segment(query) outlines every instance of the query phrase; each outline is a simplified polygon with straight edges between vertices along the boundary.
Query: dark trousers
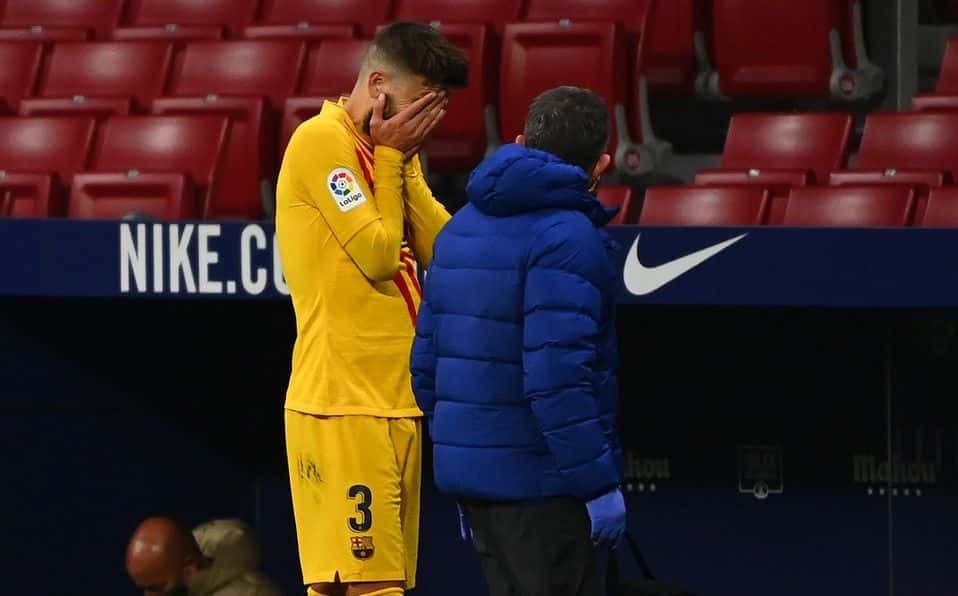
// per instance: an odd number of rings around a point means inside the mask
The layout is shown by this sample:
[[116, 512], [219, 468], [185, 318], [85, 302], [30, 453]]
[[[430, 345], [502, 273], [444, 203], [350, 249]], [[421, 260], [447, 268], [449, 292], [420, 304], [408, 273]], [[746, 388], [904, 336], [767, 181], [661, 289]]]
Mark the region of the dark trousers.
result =
[[480, 557], [491, 596], [600, 596], [601, 584], [597, 568], [595, 550], [590, 537], [591, 527], [585, 506], [579, 501], [568, 497], [527, 503], [503, 503], [468, 501], [463, 504], [473, 535], [473, 544]]

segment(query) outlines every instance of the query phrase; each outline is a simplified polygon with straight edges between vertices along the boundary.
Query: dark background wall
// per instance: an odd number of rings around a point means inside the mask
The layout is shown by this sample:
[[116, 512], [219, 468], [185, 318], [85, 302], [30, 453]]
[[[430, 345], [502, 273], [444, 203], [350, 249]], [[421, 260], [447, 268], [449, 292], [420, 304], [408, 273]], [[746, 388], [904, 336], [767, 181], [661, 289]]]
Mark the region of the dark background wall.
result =
[[[888, 594], [926, 596], [955, 594], [958, 587], [953, 561], [958, 549], [958, 422], [955, 403], [957, 351], [950, 319], [945, 313], [649, 308], [620, 309], [622, 344], [622, 437], [629, 450], [630, 525], [652, 566], [664, 580], [707, 594]], [[287, 303], [4, 299], [0, 303], [0, 531], [5, 594], [134, 594], [122, 566], [125, 541], [138, 520], [152, 514], [175, 515], [191, 525], [214, 517], [240, 516], [260, 531], [268, 569], [291, 594], [301, 594], [283, 447], [282, 406], [294, 328]], [[469, 547], [458, 540], [454, 503], [434, 492], [428, 473], [424, 482], [419, 595], [483, 594], [478, 564]], [[903, 475], [894, 486], [879, 472], [889, 456]], [[752, 494], [756, 485], [773, 493], [761, 500]]]

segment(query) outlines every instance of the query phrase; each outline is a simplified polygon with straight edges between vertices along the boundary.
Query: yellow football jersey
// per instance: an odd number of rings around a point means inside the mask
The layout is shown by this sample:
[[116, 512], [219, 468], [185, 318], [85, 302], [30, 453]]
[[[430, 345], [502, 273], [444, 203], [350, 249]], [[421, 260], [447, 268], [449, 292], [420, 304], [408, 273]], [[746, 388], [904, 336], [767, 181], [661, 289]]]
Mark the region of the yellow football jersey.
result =
[[[284, 157], [277, 189], [276, 227], [282, 263], [296, 315], [297, 334], [285, 407], [311, 415], [364, 415], [388, 417], [421, 416], [411, 389], [408, 365], [416, 314], [421, 297], [413, 252], [404, 240], [393, 280], [376, 282], [366, 277], [344, 247], [366, 227], [382, 218], [374, 192], [374, 149], [355, 126], [341, 102], [326, 102], [320, 114], [302, 124], [293, 135]], [[404, 229], [421, 238], [409, 238], [412, 246], [430, 256], [435, 234], [450, 216], [436, 203], [421, 177], [418, 161], [401, 164], [401, 153], [379, 147], [400, 165], [381, 186], [429, 194], [403, 207]]]

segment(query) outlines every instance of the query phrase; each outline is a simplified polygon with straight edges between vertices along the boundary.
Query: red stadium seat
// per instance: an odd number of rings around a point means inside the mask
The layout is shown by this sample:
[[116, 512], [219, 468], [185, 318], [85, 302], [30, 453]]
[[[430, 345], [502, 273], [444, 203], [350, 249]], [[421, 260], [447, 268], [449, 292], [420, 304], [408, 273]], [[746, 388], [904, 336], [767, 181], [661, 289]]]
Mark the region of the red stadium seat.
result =
[[704, 0], [671, 0], [655, 3], [650, 15], [647, 40], [644, 46], [644, 73], [652, 93], [679, 94], [690, 94], [693, 90], [700, 95], [708, 95], [708, 82], [713, 71], [705, 34], [706, 25]]
[[859, 186], [877, 184], [882, 185], [887, 184], [912, 187], [925, 189], [926, 194], [932, 188], [941, 187], [949, 182], [950, 177], [939, 171], [930, 171], [912, 170], [901, 172], [894, 169], [889, 169], [884, 171], [864, 170], [847, 170], [830, 173], [829, 186]]
[[184, 52], [177, 58], [171, 81], [171, 94], [177, 97], [219, 95], [266, 97], [276, 109], [283, 105], [283, 101], [295, 91], [306, 54], [303, 44], [291, 41], [264, 40], [260, 41], [202, 42], [188, 44]]
[[309, 50], [305, 68], [303, 70], [302, 81], [296, 95], [302, 97], [338, 97], [350, 94], [356, 82], [369, 41], [358, 39], [331, 39]]
[[702, 187], [660, 186], [649, 188], [646, 193], [639, 223], [643, 225], [696, 226], [756, 226], [764, 223], [768, 209], [769, 198], [767, 189], [755, 186], [721, 187]]
[[694, 179], [694, 184], [707, 187], [753, 185], [765, 188], [769, 193], [769, 210], [766, 223], [773, 225], [780, 225], [783, 218], [788, 196], [792, 188], [806, 186], [812, 183], [811, 172], [799, 170], [781, 169], [764, 169], [754, 168], [747, 170], [706, 170], [698, 172]]
[[90, 170], [75, 177], [71, 189], [69, 216], [81, 218], [116, 218], [135, 212], [166, 219], [195, 217], [203, 211], [202, 206], [214, 191], [219, 174], [219, 164], [228, 133], [229, 122], [226, 117], [208, 116], [162, 117], [150, 116], [132, 116], [109, 119], [103, 126], [95, 148]]
[[31, 98], [23, 100], [17, 113], [21, 116], [35, 117], [46, 116], [89, 116], [101, 120], [114, 116], [131, 114], [132, 110], [132, 102], [130, 98], [88, 98], [81, 95], [73, 99], [59, 98]]
[[430, 169], [436, 171], [468, 171], [480, 162], [496, 135], [495, 113], [494, 108], [496, 65], [493, 60], [492, 45], [488, 28], [482, 25], [438, 25], [441, 33], [468, 56], [470, 67], [468, 88], [451, 92], [446, 116], [431, 136], [425, 150], [428, 156]]
[[247, 27], [242, 34], [245, 39], [288, 39], [302, 41], [314, 45], [333, 38], [353, 38], [357, 29], [351, 24], [331, 24], [329, 25], [311, 25], [307, 26], [291, 25], [258, 25]]
[[648, 18], [648, 6], [653, 3], [647, 0], [530, 0], [527, 10], [526, 21], [552, 21], [569, 20], [573, 22], [584, 21], [596, 21], [619, 22], [629, 34], [639, 36], [645, 34]]
[[920, 216], [916, 214], [915, 222], [922, 227], [939, 227], [958, 228], [958, 187], [952, 187], [933, 188], [928, 199], [926, 211]]
[[768, 188], [774, 196], [787, 195], [792, 187], [812, 185], [812, 177], [810, 171], [794, 169], [772, 169], [753, 168], [746, 170], [724, 170], [720, 169], [702, 170], [695, 175], [694, 184], [701, 186], [724, 186], [759, 185]]
[[0, 178], [0, 193], [6, 193], [6, 204], [0, 212], [0, 216], [23, 218], [35, 218], [58, 217], [65, 215], [65, 204], [66, 190], [60, 183], [56, 176], [45, 174], [37, 174], [5, 173]]
[[65, 183], [69, 184], [73, 174], [82, 169], [87, 160], [94, 134], [95, 124], [92, 118], [81, 117], [77, 118], [0, 118], [0, 168], [8, 173], [13, 172], [55, 174]]
[[929, 94], [916, 94], [912, 99], [911, 106], [914, 111], [958, 111], [958, 94], [945, 94], [931, 93]]
[[50, 55], [39, 87], [38, 96], [45, 99], [24, 100], [21, 114], [37, 113], [36, 106], [44, 110], [83, 111], [88, 99], [121, 99], [127, 102], [132, 99], [138, 109], [145, 110], [153, 99], [162, 94], [173, 54], [170, 44], [150, 42], [96, 42], [57, 44]]
[[40, 71], [43, 55], [43, 48], [41, 43], [11, 42], [0, 42], [0, 114], [16, 110], [22, 98], [30, 96], [35, 88], [37, 78]]
[[872, 113], [866, 119], [859, 152], [852, 171], [869, 171], [883, 175], [886, 171], [893, 170], [900, 176], [912, 175], [916, 172], [922, 173], [939, 172], [946, 176], [946, 183], [956, 179], [958, 172], [958, 113], [911, 112], [907, 113]]
[[195, 219], [197, 213], [196, 192], [191, 179], [188, 175], [177, 173], [138, 173], [131, 175], [108, 173], [82, 173], [77, 175], [71, 190], [68, 215], [74, 219], [121, 219], [129, 217], [146, 217], [166, 220]]
[[81, 117], [77, 118], [0, 118], [0, 192], [10, 192], [9, 215], [28, 217], [58, 216], [63, 214], [65, 187], [71, 183], [75, 174], [84, 168], [87, 162], [94, 137], [95, 122], [92, 118]]
[[793, 189], [788, 201], [783, 222], [785, 226], [869, 227], [893, 227], [909, 225], [913, 216], [915, 204], [915, 192], [911, 188], [896, 186], [868, 186], [850, 187], [810, 187]]
[[174, 28], [189, 27], [212, 29], [224, 29], [228, 36], [239, 36], [243, 28], [254, 19], [258, 3], [257, 0], [130, 0], [126, 22], [132, 26], [162, 28], [170, 26]]
[[354, 85], [369, 42], [365, 40], [351, 39], [332, 39], [322, 43], [318, 46], [310, 49], [302, 78], [302, 82], [295, 96], [287, 99], [285, 103], [281, 129], [280, 151], [284, 151], [293, 133], [300, 123], [319, 113], [326, 99], [337, 100], [340, 96], [349, 95]]
[[727, 137], [720, 164], [720, 171], [736, 170], [743, 172], [754, 169], [785, 170], [811, 172], [813, 183], [824, 183], [828, 178], [829, 173], [844, 166], [848, 157], [853, 121], [851, 114], [831, 113], [801, 113], [789, 114], [747, 113], [734, 115], [731, 120]]
[[652, 138], [645, 138], [631, 130], [629, 115], [627, 110], [629, 77], [625, 52], [625, 39], [620, 28], [612, 23], [581, 22], [577, 23], [524, 23], [506, 25], [501, 66], [499, 100], [500, 112], [500, 131], [503, 139], [510, 141], [523, 130], [526, 113], [533, 99], [544, 91], [560, 85], [575, 85], [591, 89], [603, 98], [609, 106], [613, 132], [609, 148], [615, 151], [615, 166], [627, 174], [638, 175], [651, 171], [664, 153]]
[[303, 27], [332, 24], [355, 24], [359, 26], [360, 36], [371, 37], [379, 25], [388, 21], [390, 0], [363, 0], [362, 2], [337, 0], [263, 0], [263, 5], [257, 23], [264, 25], [298, 25]]
[[92, 36], [89, 30], [78, 28], [46, 27], [40, 26], [34, 26], [27, 28], [0, 28], [0, 41], [53, 43], [83, 41], [89, 40]]
[[273, 145], [267, 141], [275, 138], [273, 119], [264, 99], [251, 97], [216, 97], [212, 99], [200, 98], [162, 98], [154, 101], [151, 112], [156, 115], [191, 115], [208, 114], [228, 117], [231, 124], [224, 150], [221, 178], [209, 200], [203, 203], [205, 209], [202, 213], [204, 218], [225, 218], [254, 219], [261, 216], [263, 208], [263, 185], [274, 179], [275, 155]]
[[222, 183], [206, 206], [205, 217], [258, 218], [263, 208], [263, 186], [274, 178], [276, 167], [275, 145], [277, 115], [287, 96], [292, 95], [299, 79], [306, 52], [303, 43], [286, 41], [237, 41], [217, 43], [190, 43], [176, 63], [169, 94], [177, 97], [159, 99], [153, 102], [152, 114], [216, 113], [230, 116], [232, 124], [225, 155]]
[[852, 169], [835, 172], [831, 177], [833, 183], [856, 183], [906, 185], [916, 190], [917, 216], [921, 216], [925, 206], [928, 188], [952, 183], [958, 175], [958, 112], [912, 112], [908, 113], [873, 113], [867, 117], [857, 158]]
[[407, 20], [425, 22], [491, 24], [500, 34], [507, 23], [518, 21], [521, 15], [522, 0], [458, 0], [454, 3], [447, 0], [397, 0], [394, 12], [394, 20]]
[[[695, 53], [696, 37], [701, 10], [700, 0], [670, 0], [666, 3], [648, 0], [531, 0], [527, 10], [527, 21], [559, 21], [567, 18], [573, 22], [590, 21], [610, 21], [622, 23], [626, 31], [632, 38], [633, 68], [641, 69], [640, 75], [650, 79], [649, 84], [657, 91], [690, 91], [698, 70]], [[708, 75], [703, 74], [701, 79], [704, 85]], [[702, 55], [707, 57], [703, 40]]]
[[37, 28], [50, 29], [71, 29], [94, 33], [99, 39], [108, 39], [111, 31], [117, 26], [121, 18], [124, 0], [6, 0], [0, 20], [0, 28], [41, 33]]
[[714, 0], [712, 4], [714, 57], [717, 71], [710, 82], [710, 91], [718, 96], [787, 98], [794, 97], [828, 97], [848, 101], [869, 97], [879, 90], [882, 83], [880, 70], [873, 67], [857, 69], [849, 66], [844, 53], [841, 33], [848, 21], [847, 0]]
[[112, 34], [112, 39], [119, 41], [148, 41], [173, 42], [179, 50], [186, 42], [203, 41], [214, 41], [223, 39], [224, 35], [223, 27], [217, 26], [189, 25], [180, 25], [171, 24], [163, 26], [143, 26], [117, 27]]
[[884, 171], [866, 170], [849, 170], [834, 172], [830, 175], [829, 184], [833, 186], [895, 185], [912, 188], [915, 192], [916, 203], [915, 210], [915, 221], [920, 221], [925, 212], [930, 191], [935, 188], [941, 187], [949, 182], [950, 177], [943, 172], [914, 170], [900, 172], [894, 169]]
[[606, 186], [600, 188], [598, 192], [598, 198], [604, 207], [618, 209], [617, 213], [609, 223], [612, 225], [627, 225], [635, 223], [635, 218], [633, 194], [633, 189], [628, 186]]
[[769, 189], [771, 196], [769, 222], [773, 224], [781, 223], [789, 190], [794, 186], [824, 183], [832, 170], [843, 167], [848, 157], [853, 121], [852, 115], [835, 113], [811, 113], [777, 114], [756, 113], [752, 114], [737, 114], [732, 117], [719, 168], [703, 170], [695, 175], [695, 185], [757, 184]]
[[[616, 0], [532, 0], [528, 9], [528, 21], [549, 21], [562, 23], [591, 22], [615, 22], [623, 24], [627, 35], [628, 49], [628, 72], [617, 75], [629, 79], [628, 89], [629, 93], [628, 110], [633, 129], [637, 130], [640, 138], [650, 141], [654, 139], [648, 107], [647, 82], [644, 76], [646, 41], [653, 4], [652, 1]], [[656, 158], [660, 160], [665, 156], [660, 155]]]

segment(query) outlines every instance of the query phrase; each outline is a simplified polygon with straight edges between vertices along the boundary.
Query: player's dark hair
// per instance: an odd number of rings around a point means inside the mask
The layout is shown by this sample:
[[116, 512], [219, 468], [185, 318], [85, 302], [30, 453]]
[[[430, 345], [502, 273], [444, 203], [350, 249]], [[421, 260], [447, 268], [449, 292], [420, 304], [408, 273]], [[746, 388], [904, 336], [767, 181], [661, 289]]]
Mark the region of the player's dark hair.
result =
[[468, 61], [462, 51], [451, 43], [435, 29], [425, 24], [409, 22], [395, 22], [381, 29], [376, 35], [370, 50], [379, 59], [385, 60], [406, 71], [423, 77], [430, 83], [441, 87], [460, 88], [468, 85]]
[[526, 120], [524, 134], [526, 147], [548, 152], [571, 164], [577, 165], [588, 173], [606, 150], [609, 134], [609, 124], [607, 107], [603, 99], [589, 90], [572, 86], [562, 86], [541, 93], [531, 104]]

